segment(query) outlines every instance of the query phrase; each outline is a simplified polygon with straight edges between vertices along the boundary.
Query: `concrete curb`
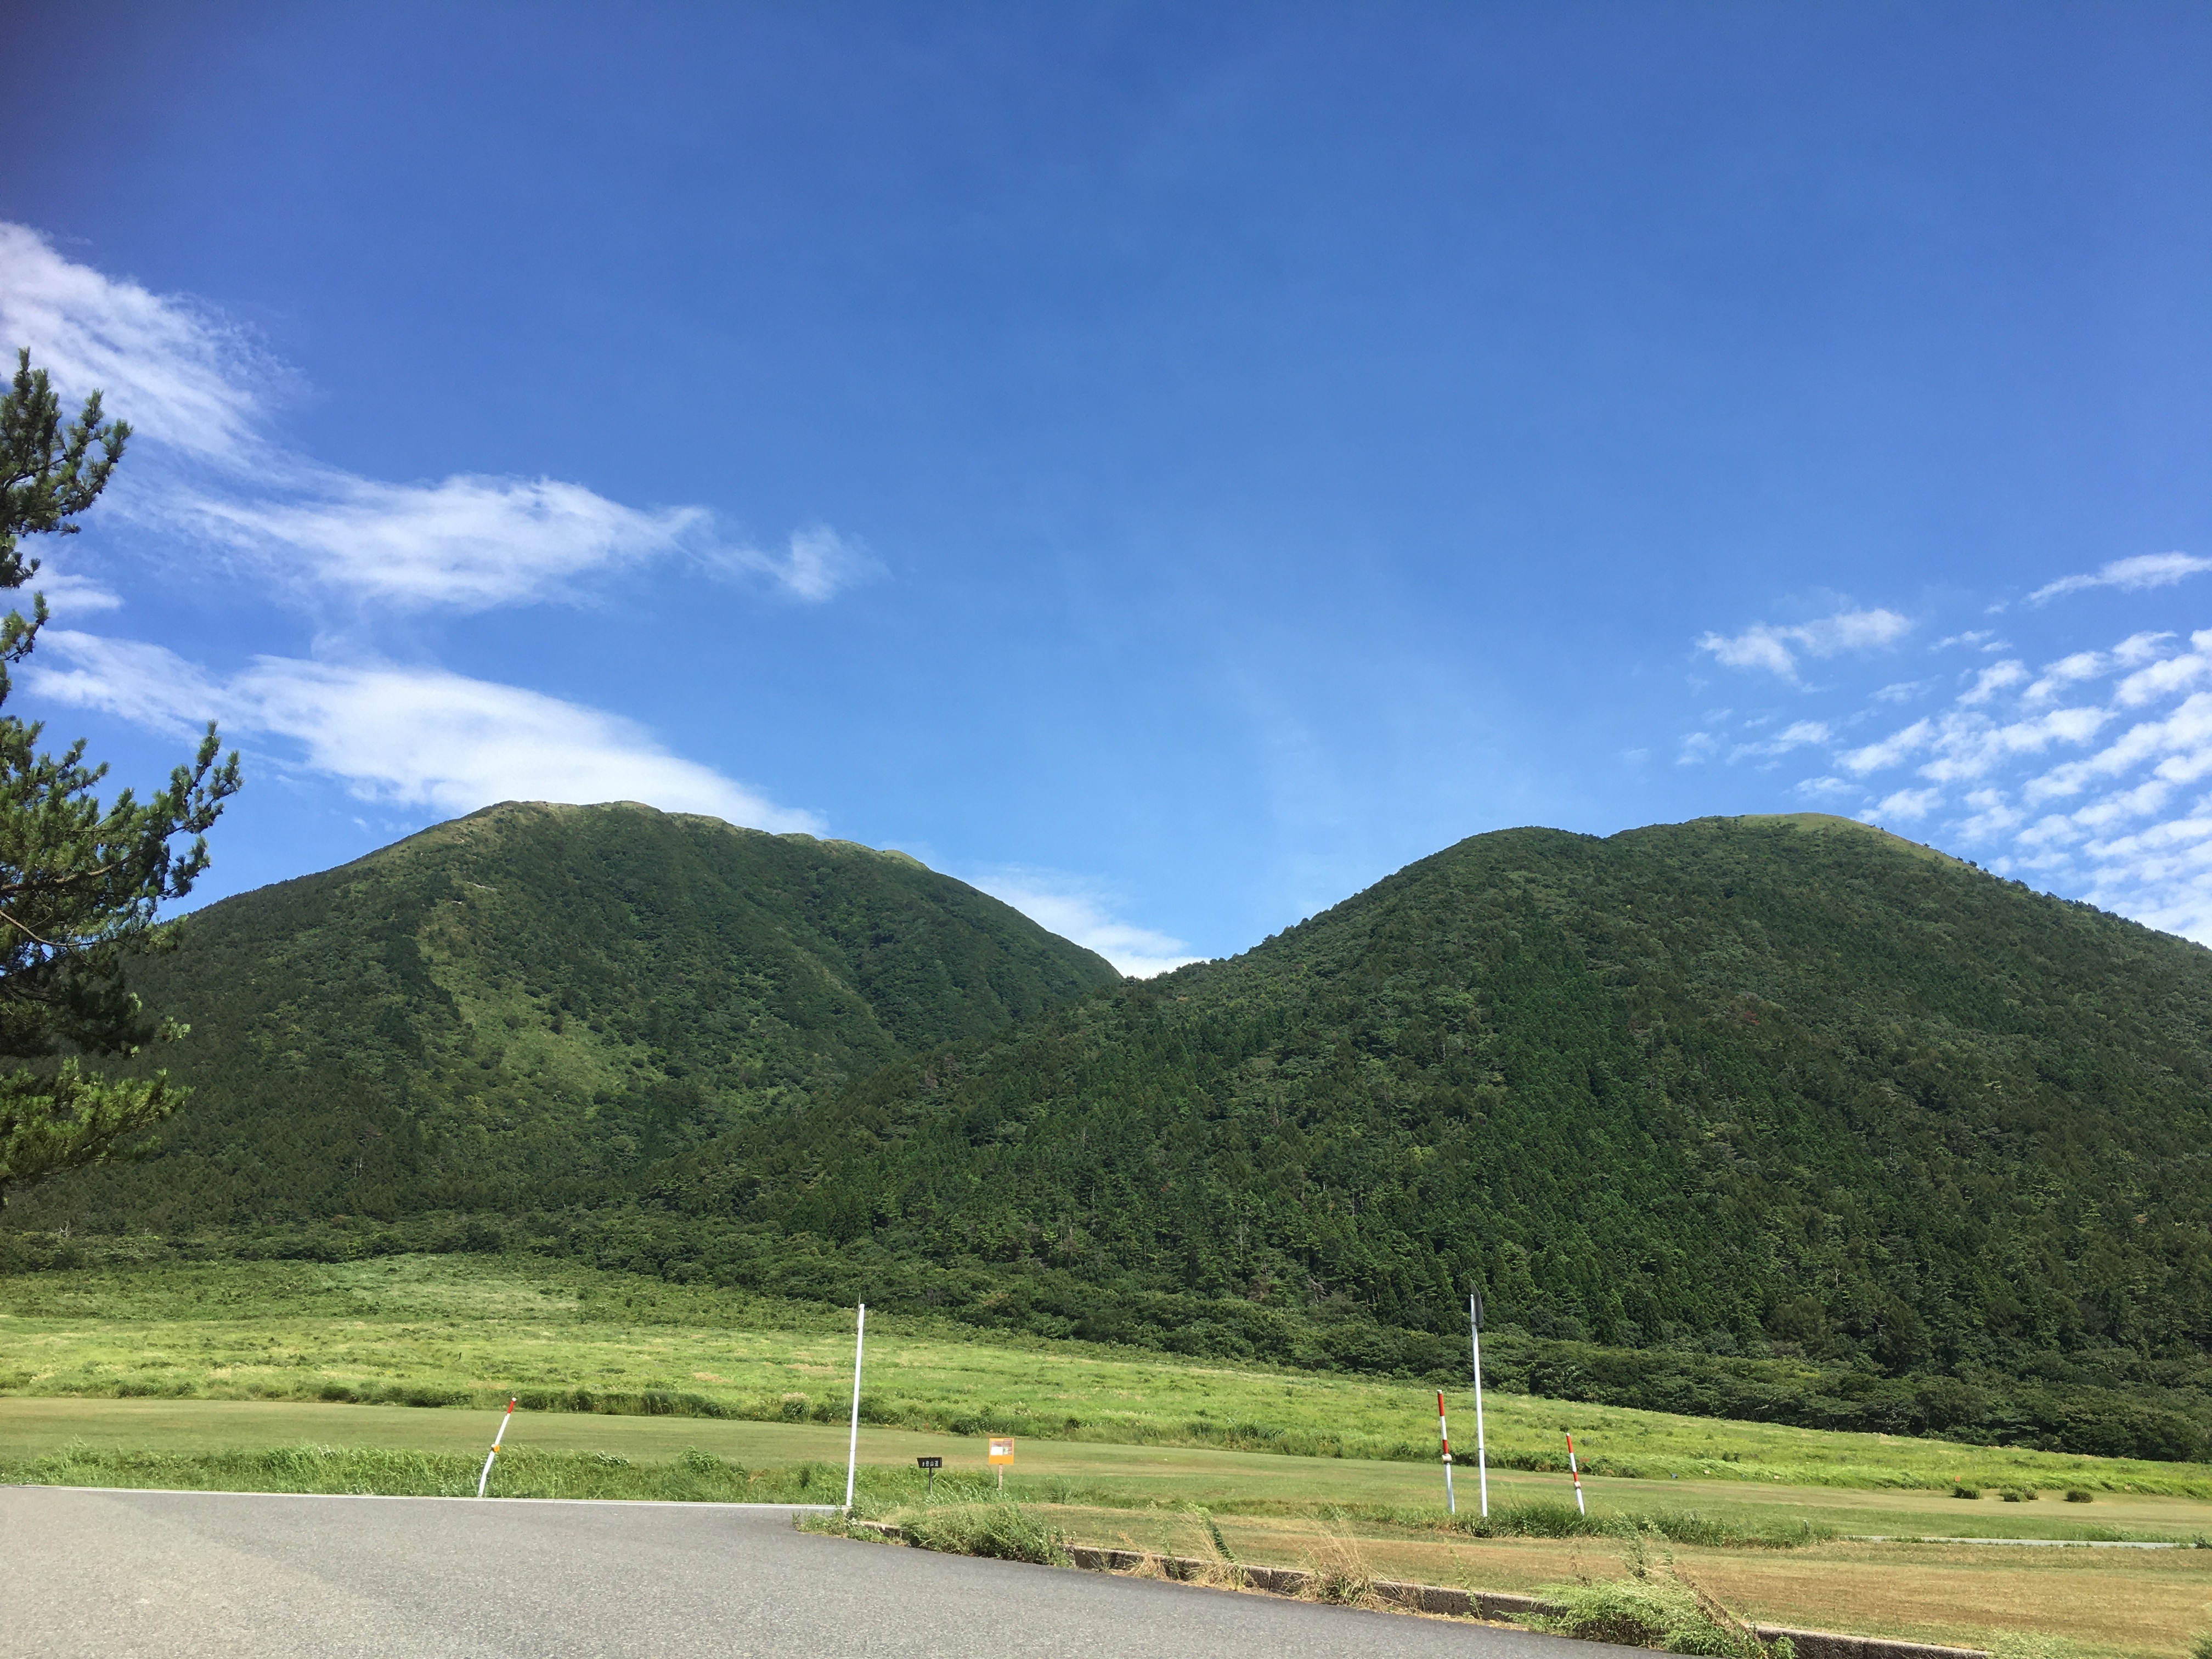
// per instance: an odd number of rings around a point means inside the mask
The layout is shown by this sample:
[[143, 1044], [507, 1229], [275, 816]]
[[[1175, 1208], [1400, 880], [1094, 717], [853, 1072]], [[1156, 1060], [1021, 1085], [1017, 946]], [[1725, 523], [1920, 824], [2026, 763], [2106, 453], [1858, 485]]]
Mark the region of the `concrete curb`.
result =
[[[1071, 1545], [1066, 1552], [1074, 1568], [1124, 1573], [1149, 1566], [1168, 1578], [1186, 1582], [1225, 1577], [1243, 1587], [1285, 1596], [1303, 1596], [1316, 1589], [1316, 1575], [1306, 1570], [1225, 1563], [1213, 1559], [1155, 1555], [1142, 1552]], [[1436, 1615], [1509, 1622], [1558, 1613], [1563, 1609], [1536, 1596], [1378, 1579], [1369, 1587], [1376, 1600], [1407, 1610]], [[1790, 1639], [1799, 1659], [1990, 1659], [1986, 1650], [1760, 1624], [1753, 1627], [1760, 1642]], [[890, 1541], [903, 1541], [902, 1528], [888, 1522], [854, 1522], [851, 1528], [872, 1533]]]

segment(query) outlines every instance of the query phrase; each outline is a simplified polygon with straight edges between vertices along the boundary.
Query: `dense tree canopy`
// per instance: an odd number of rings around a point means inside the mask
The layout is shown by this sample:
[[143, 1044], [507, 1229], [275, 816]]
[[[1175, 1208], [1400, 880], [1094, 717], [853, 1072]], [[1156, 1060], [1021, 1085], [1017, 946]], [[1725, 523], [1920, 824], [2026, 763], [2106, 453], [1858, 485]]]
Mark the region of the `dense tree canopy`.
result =
[[998, 1304], [1036, 1327], [1278, 1357], [1449, 1354], [1470, 1285], [1480, 1285], [1500, 1328], [1558, 1341], [1798, 1358], [1889, 1376], [2031, 1371], [2042, 1357], [2106, 1353], [2191, 1365], [2212, 1343], [2212, 953], [1842, 820], [1710, 820], [1599, 839], [1534, 830], [1480, 836], [1420, 863], [1239, 958], [1100, 993], [997, 1037], [897, 1062], [821, 1109], [758, 1119], [660, 1177], [655, 1203], [722, 1230], [706, 1255], [744, 1261], [756, 1281]]
[[162, 1058], [199, 1096], [155, 1164], [88, 1176], [27, 1200], [19, 1218], [94, 1231], [455, 1210], [518, 1212], [617, 1198], [659, 1161], [710, 1139], [752, 1112], [823, 1098], [903, 1054], [992, 1031], [1120, 977], [1109, 964], [984, 894], [902, 855], [801, 835], [778, 836], [639, 805], [508, 804], [435, 828], [349, 866], [225, 900], [195, 914], [185, 949], [137, 964], [132, 983], [149, 1003], [191, 1021], [194, 1039]]

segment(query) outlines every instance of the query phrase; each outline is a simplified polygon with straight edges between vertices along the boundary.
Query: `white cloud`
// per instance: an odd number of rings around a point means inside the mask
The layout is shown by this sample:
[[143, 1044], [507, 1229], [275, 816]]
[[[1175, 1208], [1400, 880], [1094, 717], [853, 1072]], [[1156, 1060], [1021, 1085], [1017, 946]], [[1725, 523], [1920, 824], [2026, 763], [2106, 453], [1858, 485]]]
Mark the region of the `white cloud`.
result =
[[1826, 724], [1814, 721], [1797, 721], [1771, 738], [1757, 742], [1741, 744], [1731, 750], [1728, 758], [1731, 763], [1743, 758], [1781, 756], [1798, 747], [1830, 741], [1832, 733]]
[[766, 581], [788, 599], [818, 604], [882, 569], [858, 542], [819, 525], [799, 531], [781, 554], [720, 541], [704, 507], [626, 507], [574, 482], [465, 474], [410, 484], [371, 479], [309, 462], [268, 437], [269, 388], [283, 373], [209, 310], [174, 295], [161, 295], [65, 258], [33, 230], [0, 222], [0, 328], [8, 344], [27, 345], [62, 391], [76, 398], [101, 387], [109, 415], [126, 420], [155, 447], [158, 481], [137, 465], [121, 473], [107, 504], [143, 526], [188, 532], [225, 550], [256, 579], [273, 578], [287, 597], [469, 613], [507, 605], [584, 598], [590, 580], [612, 578], [653, 560], [675, 559], [720, 576]]
[[883, 568], [861, 543], [821, 525], [798, 531], [790, 538], [786, 554], [780, 557], [750, 548], [718, 548], [704, 556], [705, 564], [726, 573], [766, 576], [792, 599], [805, 602], [821, 602], [846, 588], [880, 575]]
[[58, 387], [77, 398], [97, 387], [105, 390], [107, 415], [125, 419], [145, 438], [200, 456], [235, 465], [259, 447], [254, 434], [265, 408], [256, 382], [268, 383], [272, 372], [239, 333], [189, 301], [156, 294], [64, 258], [40, 234], [21, 225], [0, 222], [0, 340], [9, 349], [30, 348], [34, 367], [46, 368]]
[[[96, 580], [58, 568], [47, 558], [30, 586], [48, 601], [50, 611], [56, 618], [88, 612], [112, 611], [121, 607], [125, 601], [112, 588]], [[27, 606], [17, 606], [27, 611]]]
[[1720, 740], [1716, 734], [1704, 730], [1687, 734], [1681, 741], [1675, 764], [1684, 766], [1701, 763], [1714, 757], [1718, 751]]
[[2025, 814], [2010, 803], [2004, 792], [1993, 788], [1984, 788], [1968, 793], [1965, 804], [1972, 810], [1972, 814], [1954, 826], [1960, 834], [1969, 841], [1985, 841], [2015, 829], [2025, 821]]
[[588, 707], [440, 670], [381, 663], [337, 664], [264, 656], [234, 677], [216, 677], [161, 647], [57, 629], [47, 632], [27, 676], [32, 691], [56, 702], [105, 711], [159, 731], [182, 732], [213, 718], [234, 732], [284, 741], [302, 768], [336, 779], [359, 799], [459, 814], [507, 799], [580, 803], [631, 799], [774, 831], [821, 830], [814, 814], [779, 806], [717, 771], [667, 752], [635, 723]]
[[1980, 714], [1949, 713], [1942, 717], [1929, 743], [1936, 757], [1920, 768], [1921, 775], [1939, 783], [1982, 779], [2013, 757], [2041, 754], [2056, 744], [2086, 744], [2111, 717], [2107, 711], [2093, 708], [2072, 708], [2002, 724]]
[[1932, 721], [1924, 718], [1883, 739], [1837, 757], [1840, 763], [1848, 770], [1861, 775], [1896, 765], [1926, 745], [1935, 730]]
[[1149, 978], [1202, 958], [1191, 955], [1185, 942], [1158, 931], [1127, 922], [1113, 915], [1109, 897], [1094, 884], [1053, 872], [1012, 866], [969, 878], [973, 884], [1005, 902], [1046, 928], [1103, 956], [1127, 977]]
[[2071, 574], [2042, 586], [2028, 595], [2030, 604], [2041, 604], [2054, 597], [2086, 589], [2111, 586], [2124, 591], [2139, 591], [2174, 584], [2191, 575], [2212, 569], [2212, 559], [2172, 550], [2163, 554], [2141, 555], [2106, 562], [2094, 574]]
[[1939, 652], [1954, 645], [1967, 646], [1985, 651], [2003, 648], [1992, 630], [1973, 630], [1944, 637], [1928, 647], [1931, 653]]
[[2103, 676], [2112, 671], [2112, 660], [2103, 653], [2093, 651], [2075, 653], [2047, 665], [2022, 694], [2023, 702], [2045, 702], [2077, 684]]
[[1891, 644], [1911, 629], [1910, 620], [1886, 609], [1838, 612], [1811, 623], [1784, 626], [1759, 623], [1732, 637], [1709, 631], [1697, 641], [1697, 649], [1711, 653], [1725, 666], [1769, 671], [1788, 679], [1796, 678], [1797, 653], [1824, 659], [1846, 651], [1874, 648]]
[[1971, 688], [1957, 699], [1962, 704], [1971, 706], [1985, 703], [1999, 692], [2021, 684], [2028, 678], [2024, 664], [2015, 659], [2000, 662], [1979, 672]]
[[[2018, 662], [2000, 662], [1978, 673], [1950, 707], [1879, 742], [1838, 756], [1840, 772], [1860, 777], [1911, 764], [1923, 781], [1894, 791], [1860, 815], [1870, 820], [1913, 822], [1943, 808], [1946, 786], [1971, 786], [1950, 834], [1999, 849], [1993, 868], [2033, 873], [2053, 886], [2160, 927], [2212, 944], [2212, 795], [2183, 807], [2180, 793], [2212, 778], [2212, 629], [2191, 633], [2183, 651], [2171, 631], [2137, 631], [2106, 650], [2076, 651], [2048, 664], [2031, 679]], [[1806, 796], [1844, 793], [1826, 778], [1797, 786]], [[2101, 702], [2083, 696], [2098, 680], [2109, 683]], [[2147, 586], [2155, 574], [2114, 576]], [[2069, 748], [2091, 751], [2061, 760], [2054, 754]]]
[[2100, 780], [2118, 777], [2140, 765], [2154, 763], [2157, 774], [2170, 782], [2188, 782], [2212, 769], [2212, 693], [2197, 692], [2164, 720], [2137, 723], [2107, 748], [2083, 760], [2059, 766], [2030, 781], [2026, 792], [2030, 802], [2075, 794]]
[[1933, 681], [1898, 682], [1883, 687], [1873, 694], [1875, 701], [1892, 703], [1901, 703], [1908, 702], [1929, 690], [1938, 682]]
[[1859, 793], [1860, 787], [1845, 780], [1829, 775], [1804, 779], [1793, 787], [1796, 792], [1812, 799], [1832, 799], [1836, 797]]
[[467, 612], [570, 594], [583, 576], [632, 567], [679, 548], [708, 516], [698, 507], [646, 512], [620, 506], [578, 484], [457, 475], [434, 484], [391, 484], [340, 473], [325, 473], [313, 491], [277, 501], [195, 491], [167, 508], [167, 517], [301, 586], [381, 605]]
[[2156, 662], [2126, 677], [2115, 690], [2116, 700], [2124, 707], [2135, 708], [2179, 694], [2212, 674], [2212, 653], [2206, 649], [2212, 642], [2212, 634], [2200, 633], [2194, 637], [2198, 649]]
[[1892, 794], [1858, 815], [1863, 820], [1873, 823], [1887, 821], [1912, 822], [1926, 816], [1943, 801], [1940, 790], [1927, 788], [1903, 790]]

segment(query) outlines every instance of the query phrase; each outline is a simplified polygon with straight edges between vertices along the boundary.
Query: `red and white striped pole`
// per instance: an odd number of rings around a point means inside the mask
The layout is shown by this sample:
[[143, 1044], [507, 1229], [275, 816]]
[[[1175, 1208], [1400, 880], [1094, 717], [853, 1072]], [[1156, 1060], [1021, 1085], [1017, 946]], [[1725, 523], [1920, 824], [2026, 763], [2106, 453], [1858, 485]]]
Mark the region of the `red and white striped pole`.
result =
[[1455, 1499], [1453, 1489], [1452, 1457], [1449, 1447], [1443, 1392], [1440, 1389], [1437, 1396], [1442, 1459], [1446, 1486], [1448, 1512], [1455, 1514]]
[[511, 1395], [505, 1413], [482, 1469], [476, 1496], [480, 1498], [485, 1495], [489, 1478], [507, 1427], [511, 1419], [516, 1403], [515, 1396]]
[[1586, 1510], [1571, 1432], [1566, 1432], [1567, 1449], [1578, 1513], [1586, 1515]]

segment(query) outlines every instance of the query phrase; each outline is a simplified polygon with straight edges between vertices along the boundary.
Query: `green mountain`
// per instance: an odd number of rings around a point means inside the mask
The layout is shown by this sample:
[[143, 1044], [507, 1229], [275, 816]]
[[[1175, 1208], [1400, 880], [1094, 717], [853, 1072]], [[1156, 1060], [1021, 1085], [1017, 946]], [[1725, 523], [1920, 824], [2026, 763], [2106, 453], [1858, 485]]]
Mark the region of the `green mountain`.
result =
[[182, 948], [140, 963], [133, 983], [150, 1009], [190, 1023], [191, 1036], [146, 1057], [196, 1090], [150, 1162], [82, 1173], [15, 1199], [11, 1224], [173, 1231], [346, 1214], [389, 1218], [426, 1210], [518, 1212], [604, 1201], [627, 1190], [639, 1171], [753, 1115], [812, 1101], [907, 1053], [988, 1033], [1121, 977], [1108, 963], [987, 896], [902, 855], [801, 835], [775, 836], [629, 804], [589, 807], [506, 804], [435, 828], [352, 864], [217, 902], [191, 916]]
[[[1860, 1376], [2022, 1376], [2083, 1356], [2191, 1393], [2185, 1409], [2212, 1422], [2212, 952], [1838, 818], [1713, 819], [1595, 838], [1536, 829], [1477, 836], [1235, 958], [1106, 988], [990, 1036], [896, 1061], [824, 1105], [769, 1112], [659, 1175], [649, 1200], [701, 1268], [799, 1292], [935, 1304], [1034, 1328], [1324, 1363], [1437, 1370], [1459, 1364], [1467, 1289], [1480, 1285], [1498, 1328], [1536, 1340], [1781, 1360]], [[1940, 1401], [1905, 1426], [1942, 1419]]]

